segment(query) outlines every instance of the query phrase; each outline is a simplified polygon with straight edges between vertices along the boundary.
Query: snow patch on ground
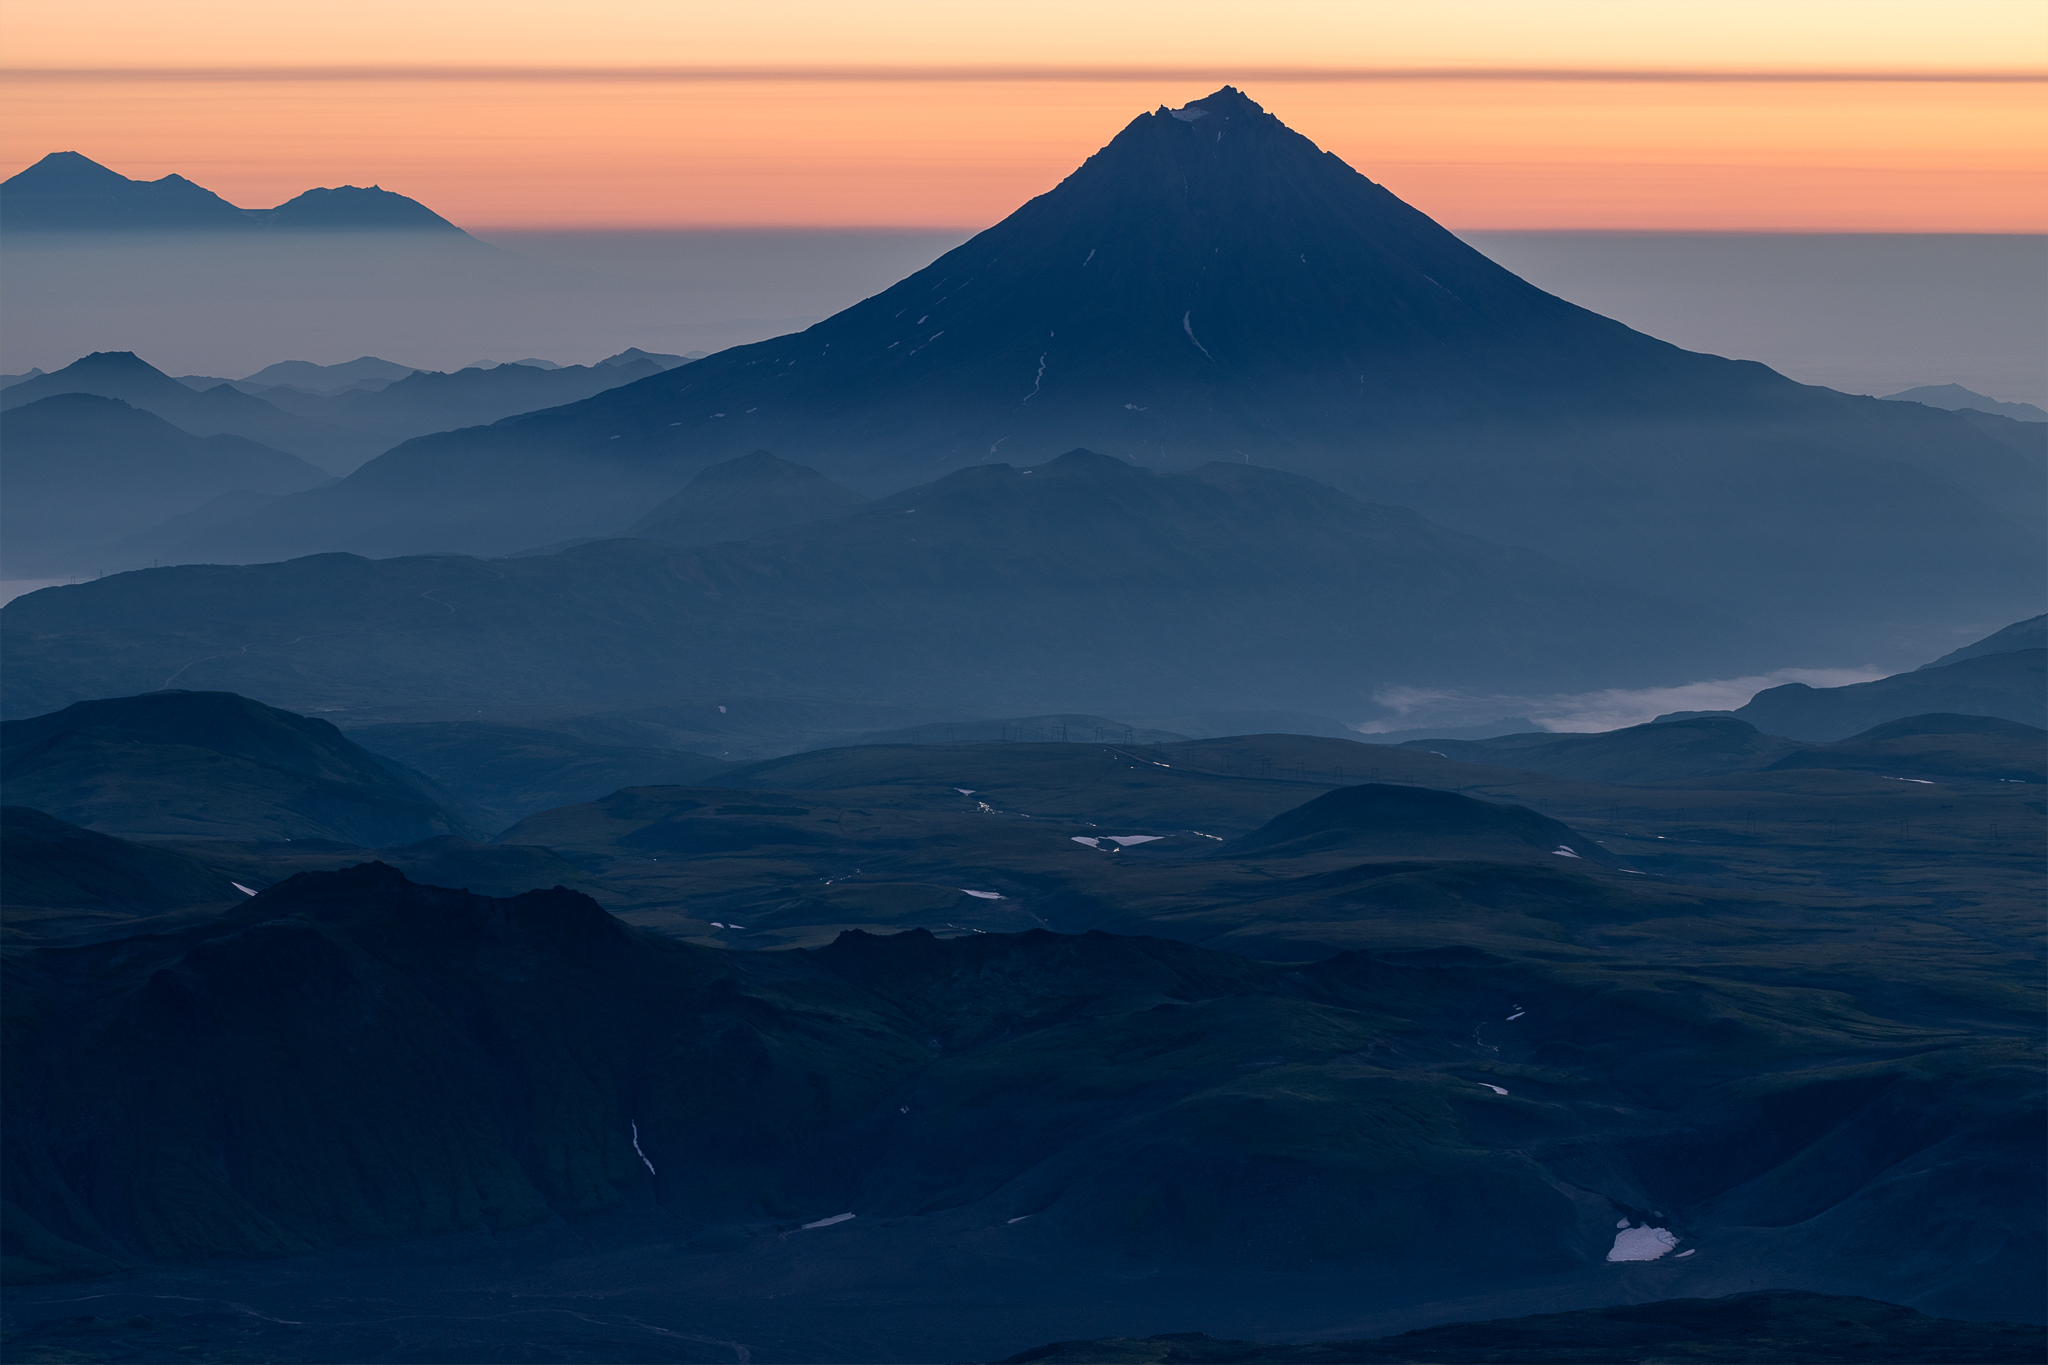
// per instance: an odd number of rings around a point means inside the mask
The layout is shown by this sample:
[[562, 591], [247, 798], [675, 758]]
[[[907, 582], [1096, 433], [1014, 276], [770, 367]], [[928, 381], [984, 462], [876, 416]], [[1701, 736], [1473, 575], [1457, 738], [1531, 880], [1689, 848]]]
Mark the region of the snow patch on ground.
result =
[[1165, 836], [1108, 836], [1108, 841], [1126, 847], [1162, 839]]
[[641, 1147], [637, 1129], [637, 1122], [631, 1123], [632, 1141], [636, 1153], [647, 1167], [651, 1175], [657, 1174], [655, 1169]]
[[1552, 851], [1554, 856], [1563, 856], [1576, 859], [1581, 856], [1566, 846], [1561, 845]]
[[1499, 1095], [1505, 1096], [1509, 1093], [1505, 1088], [1489, 1083], [1481, 1083], [1477, 1084]]
[[971, 890], [962, 888], [963, 893], [973, 897], [992, 900], [1004, 898], [1001, 894], [988, 891]]
[[1191, 324], [1191, 310], [1184, 313], [1183, 324], [1184, 331], [1190, 340], [1204, 356], [1213, 362], [1213, 357], [1200, 342], [1193, 332]]
[[231, 885], [237, 890], [247, 896], [253, 896], [258, 894], [255, 890], [244, 885], [238, 882], [231, 882]]
[[856, 1215], [851, 1212], [846, 1212], [802, 1225], [804, 1229], [812, 1229], [830, 1226], [854, 1219]]
[[1623, 1219], [1623, 1230], [1617, 1232], [1613, 1245], [1605, 1257], [1608, 1262], [1636, 1262], [1657, 1260], [1677, 1246], [1678, 1238], [1667, 1229], [1652, 1227], [1625, 1227], [1628, 1220]]

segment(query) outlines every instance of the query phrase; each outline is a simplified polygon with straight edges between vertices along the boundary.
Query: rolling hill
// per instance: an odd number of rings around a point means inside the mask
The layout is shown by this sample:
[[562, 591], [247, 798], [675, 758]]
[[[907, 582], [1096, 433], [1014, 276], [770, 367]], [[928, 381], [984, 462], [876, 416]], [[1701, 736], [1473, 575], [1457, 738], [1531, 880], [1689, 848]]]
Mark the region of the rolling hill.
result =
[[1038, 466], [978, 466], [841, 516], [695, 550], [650, 540], [605, 540], [554, 554], [486, 561], [446, 556], [373, 561], [331, 554], [264, 566], [196, 566], [143, 571], [27, 595], [0, 610], [13, 671], [7, 704], [18, 712], [178, 682], [231, 689], [302, 710], [432, 704], [446, 720], [505, 703], [598, 706], [634, 697], [713, 693], [959, 705], [962, 697], [1017, 713], [1083, 710], [1097, 714], [1260, 709], [1355, 713], [1378, 685], [1583, 688], [1697, 676], [1732, 659], [1761, 664], [1779, 646], [1738, 623], [1598, 580], [1529, 551], [1475, 541], [1402, 510], [1359, 502], [1300, 476], [1234, 463], [1169, 475], [1078, 450]]

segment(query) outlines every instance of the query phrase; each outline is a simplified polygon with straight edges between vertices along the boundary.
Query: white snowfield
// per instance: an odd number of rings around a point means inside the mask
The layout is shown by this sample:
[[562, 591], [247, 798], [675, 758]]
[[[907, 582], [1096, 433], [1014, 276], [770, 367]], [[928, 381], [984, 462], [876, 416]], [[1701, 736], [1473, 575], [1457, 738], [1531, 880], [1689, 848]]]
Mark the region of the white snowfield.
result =
[[1563, 856], [1578, 859], [1580, 855], [1566, 846], [1561, 845], [1552, 851], [1555, 856]]
[[988, 891], [973, 890], [962, 888], [963, 893], [976, 898], [993, 900], [1005, 898], [999, 893]]
[[1166, 836], [1104, 836], [1100, 837], [1082, 836], [1069, 836], [1073, 842], [1100, 849], [1109, 844], [1125, 847], [1160, 840]]
[[802, 1225], [803, 1229], [814, 1229], [830, 1226], [854, 1219], [856, 1215], [851, 1212], [846, 1212]]
[[1629, 1227], [1625, 1218], [1605, 1259], [1610, 1262], [1630, 1262], [1651, 1261], [1661, 1258], [1675, 1248], [1679, 1239], [1667, 1229], [1652, 1227]]
[[1493, 1092], [1498, 1095], [1504, 1096], [1509, 1093], [1505, 1088], [1489, 1083], [1482, 1083], [1477, 1084]]
[[257, 891], [238, 882], [231, 882], [231, 885], [237, 890], [247, 896], [253, 896], [257, 894]]

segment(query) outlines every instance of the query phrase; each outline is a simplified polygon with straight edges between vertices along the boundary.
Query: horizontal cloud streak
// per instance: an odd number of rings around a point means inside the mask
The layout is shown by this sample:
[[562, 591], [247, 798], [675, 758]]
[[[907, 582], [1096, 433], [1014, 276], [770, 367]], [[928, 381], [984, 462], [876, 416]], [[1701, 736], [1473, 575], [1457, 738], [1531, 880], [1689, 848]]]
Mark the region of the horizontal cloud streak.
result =
[[2048, 84], [2048, 72], [2021, 70], [1721, 70], [1485, 67], [1354, 67], [1256, 66], [1237, 67], [925, 66], [738, 67], [734, 66], [435, 66], [107, 67], [0, 67], [0, 80], [23, 81], [219, 83], [238, 82], [588, 82], [721, 83], [726, 82], [910, 83], [1104, 83], [1160, 80], [1281, 83], [1502, 82], [1700, 84], [1838, 84], [1843, 83]]

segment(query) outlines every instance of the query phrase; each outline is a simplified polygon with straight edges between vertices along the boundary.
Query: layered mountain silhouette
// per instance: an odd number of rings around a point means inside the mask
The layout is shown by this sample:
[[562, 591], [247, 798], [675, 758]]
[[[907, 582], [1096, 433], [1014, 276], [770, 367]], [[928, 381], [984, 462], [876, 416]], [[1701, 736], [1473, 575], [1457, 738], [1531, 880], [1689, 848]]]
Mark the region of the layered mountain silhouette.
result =
[[778, 458], [763, 450], [712, 466], [623, 532], [627, 535], [694, 546], [750, 538], [771, 530], [849, 515], [868, 505], [869, 500], [808, 468]]
[[61, 369], [0, 389], [0, 411], [11, 410], [47, 397], [69, 394], [87, 394], [116, 399], [155, 415], [195, 436], [234, 434], [315, 463], [350, 468], [387, 443], [376, 435], [285, 412], [260, 398], [241, 392], [226, 383], [197, 393], [130, 352], [94, 352]]
[[331, 482], [331, 475], [299, 458], [236, 435], [194, 436], [155, 415], [117, 399], [68, 392], [0, 411], [0, 475], [7, 493], [0, 505], [0, 563], [17, 576], [90, 570], [112, 542], [196, 509], [224, 494], [249, 493], [268, 499]]
[[224, 838], [324, 838], [365, 845], [402, 844], [437, 835], [471, 832], [437, 806], [420, 778], [353, 745], [331, 723], [286, 712], [229, 693], [168, 690], [82, 703], [52, 714], [0, 724], [0, 760], [11, 800], [101, 833]]
[[1462, 762], [1526, 768], [1577, 781], [1621, 783], [1671, 782], [1749, 772], [1824, 769], [1983, 782], [2040, 782], [2048, 777], [2048, 730], [1990, 716], [1932, 713], [1891, 720], [1839, 741], [1812, 744], [1767, 734], [1734, 715], [1713, 715], [1641, 725], [1600, 734], [1525, 733], [1484, 740], [1417, 739], [1401, 747], [1440, 754]]
[[1975, 642], [1952, 651], [1923, 666], [1923, 669], [1937, 668], [1985, 655], [2014, 652], [2019, 650], [2048, 648], [2048, 614], [2015, 623]]
[[741, 347], [592, 400], [398, 447], [335, 488], [293, 498], [212, 541], [213, 555], [246, 561], [314, 551], [498, 553], [613, 531], [707, 464], [766, 447], [872, 496], [995, 458], [1027, 466], [1078, 444], [1165, 469], [1246, 460], [1308, 474], [1370, 501], [1411, 507], [1456, 528], [1624, 574], [1644, 587], [1799, 626], [1806, 639], [1863, 642], [1906, 621], [1952, 620], [1961, 602], [2037, 610], [2043, 468], [1955, 413], [1801, 386], [1757, 364], [1686, 352], [1534, 289], [1229, 88], [1181, 108], [1141, 116], [1056, 188], [897, 285], [801, 333]]
[[[3, 609], [12, 674], [7, 702], [19, 712], [181, 680], [307, 709], [425, 702], [461, 709], [506, 703], [597, 706], [676, 692], [957, 703], [971, 696], [1018, 715], [1076, 703], [1098, 714], [1255, 708], [1355, 713], [1377, 685], [1442, 686], [1472, 680], [1563, 690], [1679, 676], [1740, 660], [1757, 667], [1779, 646], [1737, 623], [1603, 582], [1530, 551], [1489, 544], [1292, 474], [1235, 463], [1164, 475], [1096, 453], [1076, 450], [1042, 465], [973, 467], [841, 516], [694, 550], [645, 539], [599, 541], [557, 554], [486, 561], [446, 556], [374, 560], [332, 554], [262, 566], [153, 569], [27, 595]], [[785, 486], [778, 466], [756, 462], [737, 470], [771, 490]]]
[[307, 393], [282, 380], [279, 387], [262, 389], [258, 396], [281, 410], [309, 419], [368, 433], [387, 445], [425, 433], [495, 421], [505, 416], [581, 399], [662, 372], [661, 363], [645, 357], [618, 364], [602, 362], [588, 366], [559, 366], [549, 369], [519, 363], [449, 372], [415, 371], [373, 388], [357, 386], [338, 393]]
[[1702, 716], [1735, 716], [1771, 734], [1814, 742], [1844, 739], [1871, 727], [1911, 716], [1942, 713], [1999, 718], [2037, 728], [2048, 725], [2048, 616], [2018, 622], [1910, 672], [1834, 688], [1816, 688], [1796, 682], [1760, 691], [1744, 706], [1728, 712], [1675, 712], [1656, 718], [1660, 723]]
[[460, 229], [416, 201], [375, 186], [312, 189], [270, 210], [244, 210], [176, 173], [154, 181], [131, 180], [77, 152], [55, 152], [0, 183], [0, 230], [19, 232], [246, 232], [267, 230], [349, 232], [380, 231], [460, 233]]
[[1999, 718], [2038, 728], [2048, 727], [2048, 650], [2037, 648], [1977, 656], [1951, 664], [1836, 688], [1815, 688], [1796, 682], [1764, 690], [1731, 714], [1771, 733], [1815, 741], [1843, 739], [1894, 719], [1935, 712]]
[[1947, 410], [1967, 410], [1997, 415], [2024, 422], [2048, 423], [2048, 411], [2029, 403], [2000, 401], [1978, 393], [1961, 385], [1951, 384], [1921, 386], [1882, 396], [1887, 401], [1914, 402]]

